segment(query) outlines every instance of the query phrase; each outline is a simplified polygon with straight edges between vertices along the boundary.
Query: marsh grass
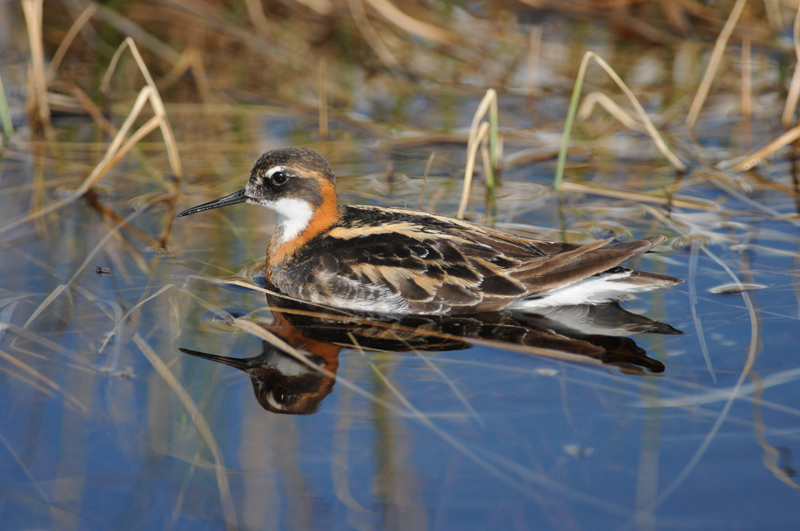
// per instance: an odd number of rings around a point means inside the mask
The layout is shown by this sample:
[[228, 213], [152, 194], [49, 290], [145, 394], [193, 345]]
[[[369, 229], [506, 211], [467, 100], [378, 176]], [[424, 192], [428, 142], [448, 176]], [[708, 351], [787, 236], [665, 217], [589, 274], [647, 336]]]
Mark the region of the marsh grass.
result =
[[[500, 159], [500, 142], [498, 130], [497, 92], [493, 89], [489, 89], [479, 105], [472, 120], [467, 143], [467, 163], [464, 175], [464, 185], [457, 215], [458, 218], [463, 219], [468, 203], [477, 153], [480, 148], [482, 154], [485, 182], [487, 194], [486, 200], [487, 210], [493, 206], [497, 185], [496, 175], [499, 169]], [[482, 121], [488, 112], [489, 117], [488, 121]], [[484, 142], [488, 140], [489, 146], [487, 150]]]
[[[636, 97], [619, 76], [607, 62], [591, 51], [585, 54], [577, 75], [564, 128], [564, 132], [555, 176], [553, 184], [554, 189], [559, 190], [562, 182], [566, 163], [566, 155], [575, 115], [577, 114], [579, 98], [583, 87], [587, 67], [591, 58], [605, 71], [629, 100], [657, 148], [678, 171], [684, 171], [688, 168], [668, 147]], [[622, 116], [622, 123], [631, 123]], [[617, 118], [619, 113], [611, 114]]]
[[42, 135], [52, 138], [50, 109], [47, 96], [48, 90], [47, 78], [45, 69], [44, 44], [42, 32], [43, 0], [23, 0], [22, 4], [28, 34], [31, 58], [31, 65], [29, 79], [29, 89], [27, 107], [32, 130], [38, 135]]
[[11, 120], [9, 107], [4, 87], [2, 82], [2, 78], [0, 75], [0, 123], [2, 124], [3, 132], [3, 145], [7, 145], [14, 133], [13, 124]]

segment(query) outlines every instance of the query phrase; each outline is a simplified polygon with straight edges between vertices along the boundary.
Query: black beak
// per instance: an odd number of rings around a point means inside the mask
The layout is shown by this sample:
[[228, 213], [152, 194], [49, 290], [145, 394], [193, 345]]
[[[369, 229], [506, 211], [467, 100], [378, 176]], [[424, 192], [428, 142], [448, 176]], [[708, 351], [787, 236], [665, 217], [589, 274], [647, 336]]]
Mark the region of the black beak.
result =
[[208, 210], [245, 202], [249, 199], [244, 188], [240, 190], [222, 198], [218, 199], [190, 208], [179, 213], [177, 217], [185, 216]]
[[182, 348], [178, 348], [181, 352], [200, 358], [228, 365], [246, 372], [251, 366], [247, 360], [236, 358], [220, 356], [206, 353], [190, 349]]

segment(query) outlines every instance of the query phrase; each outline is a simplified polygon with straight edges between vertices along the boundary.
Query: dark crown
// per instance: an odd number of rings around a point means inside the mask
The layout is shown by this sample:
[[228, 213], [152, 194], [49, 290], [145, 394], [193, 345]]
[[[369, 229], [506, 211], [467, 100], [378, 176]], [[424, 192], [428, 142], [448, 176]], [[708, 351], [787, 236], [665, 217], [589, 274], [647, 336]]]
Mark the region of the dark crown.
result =
[[251, 170], [251, 178], [257, 175], [262, 174], [275, 166], [292, 166], [296, 168], [301, 168], [305, 170], [317, 172], [325, 177], [330, 181], [335, 184], [335, 178], [332, 169], [325, 159], [318, 153], [310, 148], [298, 147], [288, 147], [271, 150], [262, 154], [255, 162]]

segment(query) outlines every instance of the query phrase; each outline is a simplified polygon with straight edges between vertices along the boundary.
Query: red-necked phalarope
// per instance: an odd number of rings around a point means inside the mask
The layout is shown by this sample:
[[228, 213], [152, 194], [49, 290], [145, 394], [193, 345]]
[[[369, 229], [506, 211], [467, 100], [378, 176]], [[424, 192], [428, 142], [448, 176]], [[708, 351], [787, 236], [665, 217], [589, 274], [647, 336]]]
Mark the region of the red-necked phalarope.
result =
[[276, 290], [293, 298], [329, 306], [367, 312], [440, 315], [461, 314], [502, 310], [535, 310], [542, 307], [605, 302], [625, 293], [646, 291], [683, 282], [676, 278], [619, 267], [620, 263], [665, 242], [665, 236], [655, 236], [613, 245], [611, 238], [581, 245], [538, 240], [513, 235], [465, 221], [413, 210], [351, 205], [338, 206], [334, 174], [323, 157], [309, 148], [283, 148], [266, 152], [256, 160], [245, 188], [225, 197], [182, 211], [178, 217], [243, 202], [269, 207], [280, 216], [267, 253], [267, 280]]

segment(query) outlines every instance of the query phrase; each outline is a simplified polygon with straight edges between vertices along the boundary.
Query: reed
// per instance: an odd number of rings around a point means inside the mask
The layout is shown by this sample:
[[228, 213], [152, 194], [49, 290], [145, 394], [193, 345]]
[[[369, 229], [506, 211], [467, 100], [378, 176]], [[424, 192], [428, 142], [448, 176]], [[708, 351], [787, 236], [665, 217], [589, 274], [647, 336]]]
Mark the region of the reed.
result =
[[800, 97], [800, 4], [798, 4], [793, 26], [793, 40], [796, 62], [789, 89], [786, 99], [781, 120], [784, 127], [791, 127]]
[[[177, 198], [177, 191], [183, 171], [176, 141], [167, 117], [166, 110], [157, 88], [133, 40], [127, 37], [115, 54], [103, 80], [103, 86], [107, 86], [122, 52], [126, 49], [130, 50], [146, 81], [146, 86], [141, 89], [130, 112], [107, 149], [105, 155], [79, 187], [63, 198], [33, 209], [28, 213], [13, 220], [0, 227], [0, 235], [25, 223], [37, 220], [70, 204], [83, 197], [139, 142], [156, 129], [160, 127], [166, 147], [170, 164], [176, 181], [175, 185], [164, 182], [171, 192], [169, 201], [173, 206]], [[128, 136], [147, 103], [152, 107], [155, 115]], [[162, 247], [166, 242], [166, 238], [174, 221], [172, 216], [167, 216], [161, 239]]]
[[700, 84], [693, 99], [684, 124], [689, 128], [693, 128], [696, 123], [698, 116], [707, 97], [712, 83], [720, 66], [726, 46], [744, 8], [748, 0], [737, 0], [730, 13], [717, 39], [706, 69]]
[[561, 189], [566, 161], [566, 157], [572, 128], [578, 109], [578, 104], [583, 86], [588, 65], [590, 58], [594, 60], [609, 76], [628, 99], [657, 148], [668, 161], [679, 171], [684, 171], [688, 168], [667, 145], [636, 97], [610, 65], [594, 52], [588, 51], [583, 57], [574, 86], [565, 123], [553, 187], [557, 191]]
[[0, 123], [2, 124], [3, 132], [3, 145], [7, 145], [14, 133], [13, 124], [11, 118], [7, 99], [1, 76], [0, 77]]
[[[488, 152], [483, 158], [484, 175], [487, 191], [487, 204], [492, 202], [490, 198], [494, 197], [497, 184], [495, 176], [500, 164], [500, 145], [498, 127], [497, 92], [493, 89], [489, 89], [480, 103], [473, 117], [467, 143], [467, 164], [465, 170], [461, 199], [457, 215], [458, 218], [463, 219], [467, 206], [471, 188], [475, 163], [478, 151], [484, 140], [488, 138], [489, 144]], [[488, 122], [482, 121], [488, 112], [489, 118]]]
[[47, 75], [46, 77], [42, 27], [43, 0], [22, 0], [22, 4], [28, 35], [31, 57], [31, 67], [29, 77], [29, 90], [27, 106], [29, 119], [36, 134], [42, 134], [46, 137], [52, 136], [50, 109], [47, 96], [48, 90]]

